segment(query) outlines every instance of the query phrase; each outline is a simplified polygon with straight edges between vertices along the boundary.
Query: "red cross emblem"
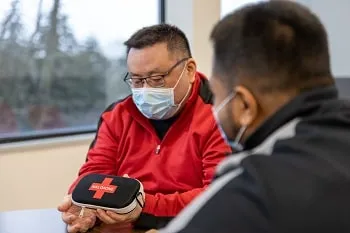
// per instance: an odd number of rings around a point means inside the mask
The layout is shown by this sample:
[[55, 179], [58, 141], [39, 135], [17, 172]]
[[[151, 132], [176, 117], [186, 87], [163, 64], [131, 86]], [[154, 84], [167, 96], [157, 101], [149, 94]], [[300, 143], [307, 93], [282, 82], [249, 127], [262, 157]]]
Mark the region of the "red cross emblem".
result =
[[92, 183], [92, 184], [89, 189], [89, 190], [94, 191], [96, 191], [93, 197], [93, 198], [97, 199], [101, 199], [105, 193], [113, 193], [116, 191], [117, 187], [118, 186], [112, 185], [111, 186], [111, 182], [114, 180], [111, 178], [105, 178], [102, 183]]

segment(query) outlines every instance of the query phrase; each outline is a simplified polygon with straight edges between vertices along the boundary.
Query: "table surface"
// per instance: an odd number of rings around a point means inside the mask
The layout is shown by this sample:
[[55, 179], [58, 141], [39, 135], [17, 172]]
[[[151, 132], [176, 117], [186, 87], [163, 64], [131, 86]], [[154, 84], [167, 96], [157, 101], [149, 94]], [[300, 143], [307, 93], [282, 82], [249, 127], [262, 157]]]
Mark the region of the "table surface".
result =
[[[61, 213], [54, 209], [40, 209], [38, 210], [24, 210], [16, 211], [0, 212], [0, 233], [66, 233], [66, 227], [65, 223], [61, 219]], [[121, 228], [117, 226], [109, 225], [110, 226], [100, 226], [88, 232], [91, 233], [143, 233], [144, 231], [133, 230], [129, 228]]]

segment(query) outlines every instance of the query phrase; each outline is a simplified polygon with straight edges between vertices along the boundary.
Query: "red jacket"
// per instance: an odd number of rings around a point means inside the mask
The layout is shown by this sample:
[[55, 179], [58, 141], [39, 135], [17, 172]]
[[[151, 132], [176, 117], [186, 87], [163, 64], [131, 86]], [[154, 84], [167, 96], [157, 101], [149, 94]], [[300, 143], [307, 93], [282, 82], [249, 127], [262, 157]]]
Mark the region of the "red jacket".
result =
[[[91, 173], [111, 174], [121, 176], [126, 174], [141, 181], [144, 187], [146, 195], [146, 203], [138, 223], [148, 227], [158, 227], [161, 219], [165, 220], [175, 216], [211, 182], [216, 166], [225, 156], [231, 152], [230, 147], [226, 144], [221, 136], [212, 113], [212, 95], [209, 89], [207, 79], [198, 72], [190, 97], [177, 119], [170, 127], [162, 141], [158, 137], [150, 121], [141, 114], [135, 106], [131, 97], [110, 106], [101, 116], [96, 137], [88, 152], [86, 163], [80, 168], [78, 181], [82, 176]], [[77, 182], [75, 181], [70, 188], [70, 193]]]

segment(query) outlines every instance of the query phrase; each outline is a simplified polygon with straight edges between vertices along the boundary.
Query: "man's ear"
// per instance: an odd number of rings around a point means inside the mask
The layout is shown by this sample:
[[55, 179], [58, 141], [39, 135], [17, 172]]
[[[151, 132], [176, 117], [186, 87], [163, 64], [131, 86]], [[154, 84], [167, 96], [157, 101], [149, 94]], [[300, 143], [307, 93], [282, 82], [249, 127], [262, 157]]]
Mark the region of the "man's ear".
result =
[[250, 126], [257, 117], [258, 113], [258, 104], [255, 97], [250, 90], [243, 86], [239, 85], [240, 86], [236, 86], [234, 90], [236, 94], [236, 96], [238, 103], [238, 107], [240, 111], [240, 116], [238, 116], [237, 123], [238, 123], [243, 126]]
[[196, 63], [194, 59], [193, 58], [189, 58], [191, 59], [188, 59], [187, 64], [187, 69], [186, 67], [187, 74], [189, 78], [189, 81], [191, 84], [194, 83], [195, 79], [195, 76], [197, 69]]

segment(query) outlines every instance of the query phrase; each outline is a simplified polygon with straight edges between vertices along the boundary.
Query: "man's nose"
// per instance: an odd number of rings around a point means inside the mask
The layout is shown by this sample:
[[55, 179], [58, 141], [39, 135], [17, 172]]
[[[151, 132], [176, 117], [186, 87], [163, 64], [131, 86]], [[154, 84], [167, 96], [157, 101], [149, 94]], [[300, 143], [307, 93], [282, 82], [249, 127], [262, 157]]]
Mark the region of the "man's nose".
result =
[[143, 80], [143, 84], [142, 87], [145, 88], [151, 88], [151, 87], [147, 82], [146, 80]]

